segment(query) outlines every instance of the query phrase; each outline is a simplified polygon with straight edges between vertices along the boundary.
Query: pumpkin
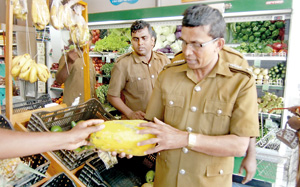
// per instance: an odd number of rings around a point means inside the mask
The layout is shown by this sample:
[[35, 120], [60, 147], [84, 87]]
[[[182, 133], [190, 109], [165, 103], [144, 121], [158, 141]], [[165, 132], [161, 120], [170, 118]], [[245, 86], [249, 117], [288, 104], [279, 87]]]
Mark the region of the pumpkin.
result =
[[112, 120], [104, 122], [105, 128], [100, 131], [91, 134], [90, 139], [91, 143], [97, 148], [104, 151], [114, 151], [118, 153], [125, 152], [123, 153], [129, 154], [135, 156], [141, 156], [145, 155], [145, 151], [155, 146], [155, 144], [151, 144], [140, 146], [137, 145], [137, 143], [148, 139], [155, 138], [155, 135], [149, 134], [137, 134], [136, 131], [146, 128], [137, 126], [141, 123], [147, 123], [147, 121], [141, 120]]

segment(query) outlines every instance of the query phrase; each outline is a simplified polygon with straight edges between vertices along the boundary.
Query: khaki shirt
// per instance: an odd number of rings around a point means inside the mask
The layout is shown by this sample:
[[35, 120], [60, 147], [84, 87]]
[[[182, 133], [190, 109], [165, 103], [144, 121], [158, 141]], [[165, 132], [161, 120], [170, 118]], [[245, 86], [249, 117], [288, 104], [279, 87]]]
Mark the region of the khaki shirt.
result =
[[[67, 106], [71, 106], [75, 99], [75, 98], [80, 97], [80, 102], [78, 103], [82, 103], [85, 101], [84, 98], [84, 69], [83, 71], [84, 65], [84, 61], [82, 55], [79, 53], [80, 58], [76, 59], [74, 63], [69, 70], [70, 74], [64, 83], [63, 100], [63, 102], [67, 104]], [[89, 59], [89, 62], [85, 62], [85, 63], [89, 63], [90, 71], [90, 80], [91, 98], [93, 98], [95, 94], [95, 90], [96, 76], [95, 70], [91, 59]], [[59, 61], [59, 65], [58, 72], [60, 71], [65, 64], [65, 58], [66, 57], [62, 56]]]
[[[232, 134], [244, 137], [251, 137], [259, 135], [258, 111], [257, 106], [257, 95], [255, 81], [250, 72], [236, 65], [229, 65], [230, 59], [223, 58], [220, 54], [219, 59], [216, 65], [206, 78], [198, 82], [195, 75], [185, 62], [177, 63], [172, 64], [162, 72], [158, 78], [146, 111], [146, 119], [151, 120], [155, 117], [180, 130], [214, 136]], [[156, 164], [155, 187], [195, 186], [200, 187], [217, 186], [228, 187], [232, 187], [232, 177], [234, 162], [234, 157], [221, 157], [213, 156], [187, 149], [187, 148], [175, 149], [162, 151], [157, 155]], [[234, 54], [233, 59], [238, 58]]]
[[111, 77], [108, 90], [108, 94], [113, 96], [120, 97], [121, 91], [125, 98], [125, 103], [131, 110], [135, 111], [139, 110], [145, 112], [147, 104], [152, 92], [154, 85], [159, 73], [162, 71], [165, 65], [170, 63], [170, 61], [166, 55], [162, 53], [158, 52], [152, 52], [152, 56], [149, 63], [143, 62], [143, 58], [139, 56], [134, 52], [130, 52], [118, 58], [113, 68], [111, 73]]

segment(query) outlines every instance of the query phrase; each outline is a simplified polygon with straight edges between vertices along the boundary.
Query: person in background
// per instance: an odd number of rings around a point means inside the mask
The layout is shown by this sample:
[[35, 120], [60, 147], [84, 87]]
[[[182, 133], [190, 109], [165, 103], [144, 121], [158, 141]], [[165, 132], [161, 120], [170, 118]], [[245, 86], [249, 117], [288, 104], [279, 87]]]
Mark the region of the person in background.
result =
[[92, 98], [95, 97], [95, 91], [94, 87], [96, 82], [96, 75], [92, 60], [89, 60], [89, 62], [84, 62], [84, 59], [82, 55], [79, 50], [75, 48], [67, 52], [66, 55], [62, 55], [62, 56], [59, 61], [59, 66], [58, 70], [56, 74], [56, 82], [60, 84], [64, 83], [63, 100], [63, 102], [67, 104], [67, 106], [71, 106], [75, 99], [78, 97], [80, 98], [79, 103], [85, 102], [84, 97], [84, 70], [83, 70], [85, 63], [89, 63], [90, 73], [90, 87], [91, 93], [90, 97]]
[[139, 134], [155, 134], [156, 138], [140, 142], [137, 145], [156, 144], [157, 146], [144, 153], [148, 154], [159, 152], [156, 160], [156, 169], [154, 187], [175, 186], [218, 186], [231, 187], [234, 161], [234, 156], [244, 156], [249, 145], [250, 137], [259, 136], [259, 130], [256, 87], [252, 73], [219, 55], [225, 43], [224, 37], [226, 26], [224, 19], [219, 11], [206, 5], [200, 4], [189, 7], [184, 13], [182, 24], [182, 47], [185, 60], [179, 63], [173, 63], [165, 67], [158, 77], [152, 94], [147, 107], [145, 119], [153, 121], [148, 123], [143, 123], [139, 126], [148, 128], [138, 131]]
[[[239, 173], [239, 175], [242, 175], [244, 169], [246, 172], [246, 174], [242, 182], [242, 184], [244, 184], [252, 180], [256, 172], [257, 165], [256, 156], [256, 151], [255, 147], [256, 143], [256, 139], [251, 137], [250, 142], [247, 151], [247, 152], [240, 166]], [[249, 65], [247, 61], [241, 53], [229, 47], [225, 46], [223, 46], [219, 53], [219, 58], [221, 58], [226, 62], [230, 64], [230, 63], [234, 63], [234, 64], [244, 68], [249, 68]], [[175, 57], [172, 59], [172, 63], [180, 63], [185, 61], [185, 57], [182, 51], [178, 53], [177, 53]]]
[[89, 145], [88, 138], [91, 133], [99, 131], [103, 129], [105, 125], [94, 126], [102, 123], [105, 121], [98, 119], [92, 119], [82, 122], [80, 122], [74, 127], [71, 130], [62, 132], [26, 132], [14, 131], [0, 128], [0, 159], [4, 159], [25, 156], [51, 151], [63, 149], [72, 150], [85, 145]]
[[[124, 115], [129, 119], [144, 119], [146, 108], [154, 86], [156, 78], [165, 65], [170, 63], [170, 61], [166, 55], [162, 53], [153, 51], [152, 50], [155, 45], [156, 35], [149, 23], [141, 20], [136, 20], [131, 27], [131, 37], [132, 35], [131, 43], [134, 51], [123, 55], [117, 59], [116, 63], [115, 63], [111, 73], [111, 77], [109, 85], [107, 98], [110, 103]], [[121, 98], [121, 94], [124, 95], [124, 102]]]
[[[298, 136], [300, 141], [300, 136], [299, 132], [300, 128], [300, 110], [299, 112], [300, 106], [292, 106], [294, 107], [290, 107], [287, 109], [295, 115], [296, 116], [293, 116], [289, 119], [287, 123], [288, 123], [290, 127], [298, 132]], [[299, 145], [299, 151], [298, 168], [296, 180], [296, 187], [300, 187], [300, 142]]]

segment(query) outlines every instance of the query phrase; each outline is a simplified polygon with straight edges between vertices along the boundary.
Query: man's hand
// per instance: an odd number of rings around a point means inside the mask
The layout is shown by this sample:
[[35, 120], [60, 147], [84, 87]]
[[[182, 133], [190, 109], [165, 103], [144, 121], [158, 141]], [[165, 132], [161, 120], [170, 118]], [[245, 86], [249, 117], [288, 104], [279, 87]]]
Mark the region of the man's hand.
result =
[[93, 120], [89, 120], [80, 122], [74, 127], [70, 130], [66, 132], [66, 138], [68, 138], [70, 140], [66, 143], [65, 148], [65, 149], [72, 150], [85, 145], [89, 145], [88, 139], [90, 134], [101, 130], [106, 126], [104, 125], [97, 125], [104, 122], [104, 120], [96, 119], [91, 119]]
[[243, 184], [247, 183], [247, 182], [251, 181], [255, 174], [257, 165], [256, 160], [256, 159], [255, 155], [251, 154], [250, 155], [246, 155], [246, 156], [243, 160], [240, 167], [239, 171], [239, 175], [242, 175], [243, 170], [247, 171], [246, 172], [246, 175], [243, 180], [242, 183]]
[[127, 117], [126, 115], [127, 118], [132, 120], [135, 119], [139, 119], [143, 120], [145, 115], [145, 113], [141, 111], [132, 111]]
[[148, 144], [156, 144], [157, 146], [153, 148], [146, 151], [145, 154], [150, 154], [158, 152], [162, 150], [181, 148], [187, 145], [188, 135], [188, 133], [184, 131], [181, 131], [165, 123], [164, 123], [156, 118], [154, 118], [154, 123], [151, 122], [147, 123], [142, 123], [138, 126], [143, 127], [149, 127], [144, 129], [137, 132], [139, 134], [152, 134], [156, 135], [156, 138], [154, 138], [140, 142], [137, 144], [140, 146]]
[[290, 118], [287, 123], [288, 123], [290, 127], [296, 130], [299, 130], [300, 128], [300, 119], [296, 116], [294, 116]]
[[71, 50], [67, 53], [68, 61], [68, 62], [73, 64], [79, 57], [77, 52], [74, 48], [73, 50]]

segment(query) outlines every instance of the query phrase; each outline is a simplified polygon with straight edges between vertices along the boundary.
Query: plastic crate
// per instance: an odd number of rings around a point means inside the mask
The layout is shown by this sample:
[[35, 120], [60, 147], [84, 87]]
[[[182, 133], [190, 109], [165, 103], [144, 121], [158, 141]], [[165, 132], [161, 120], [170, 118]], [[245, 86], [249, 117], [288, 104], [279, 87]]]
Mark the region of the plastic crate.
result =
[[59, 186], [64, 187], [76, 187], [76, 186], [73, 180], [68, 177], [65, 173], [60, 173], [54, 176], [41, 186], [42, 187], [61, 187]]
[[131, 159], [119, 159], [118, 162], [113, 168], [107, 169], [101, 159], [97, 157], [96, 158], [92, 158], [86, 162], [80, 173], [78, 178], [88, 187], [96, 186], [111, 187], [137, 186], [141, 186], [142, 184], [146, 182], [145, 177], [146, 173], [150, 170], [148, 166], [144, 165], [144, 160], [147, 156], [143, 157], [135, 157]]
[[4, 115], [0, 114], [0, 128], [11, 129], [13, 130], [14, 129], [12, 125], [9, 121]]
[[[18, 102], [13, 103], [13, 114], [24, 112], [29, 110], [33, 110], [41, 108], [44, 108], [45, 105], [51, 103], [52, 103], [51, 97], [47, 94], [45, 95], [43, 95], [36, 99], [31, 99], [26, 101]], [[4, 106], [1, 106], [1, 113], [5, 114], [6, 110], [6, 105], [2, 105]]]
[[[40, 154], [36, 154], [36, 155], [27, 156], [25, 157], [21, 157], [21, 160], [30, 165], [30, 167], [43, 174], [45, 174], [50, 164], [50, 162], [44, 155]], [[13, 186], [16, 187], [26, 187], [31, 186], [43, 179], [45, 177], [35, 174], [29, 173], [25, 175], [25, 176], [18, 180], [13, 183]]]
[[[65, 108], [54, 111], [48, 112], [44, 111], [32, 113], [31, 117], [27, 126], [28, 131], [50, 131], [52, 126], [57, 125], [61, 127], [64, 131], [71, 130], [71, 122], [74, 121], [93, 119], [99, 119], [110, 120], [115, 118], [103, 109], [101, 104], [98, 100], [93, 98], [79, 105]], [[73, 151], [65, 150], [52, 151], [56, 156], [69, 170], [73, 170], [85, 162], [87, 159], [96, 154], [94, 151], [90, 150], [83, 151], [79, 153]]]

